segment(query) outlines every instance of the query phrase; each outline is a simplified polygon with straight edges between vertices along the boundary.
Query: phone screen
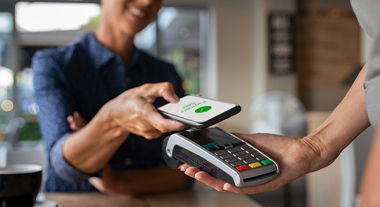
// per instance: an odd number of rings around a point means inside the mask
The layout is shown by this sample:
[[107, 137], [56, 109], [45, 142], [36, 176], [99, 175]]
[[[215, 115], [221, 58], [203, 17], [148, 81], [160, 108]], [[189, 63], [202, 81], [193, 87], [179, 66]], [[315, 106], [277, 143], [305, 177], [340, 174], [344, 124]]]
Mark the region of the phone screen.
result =
[[170, 103], [158, 108], [158, 110], [180, 117], [200, 123], [202, 123], [212, 119], [238, 106], [237, 104], [223, 102], [195, 96], [189, 95], [191, 96], [186, 96], [180, 99], [179, 103]]

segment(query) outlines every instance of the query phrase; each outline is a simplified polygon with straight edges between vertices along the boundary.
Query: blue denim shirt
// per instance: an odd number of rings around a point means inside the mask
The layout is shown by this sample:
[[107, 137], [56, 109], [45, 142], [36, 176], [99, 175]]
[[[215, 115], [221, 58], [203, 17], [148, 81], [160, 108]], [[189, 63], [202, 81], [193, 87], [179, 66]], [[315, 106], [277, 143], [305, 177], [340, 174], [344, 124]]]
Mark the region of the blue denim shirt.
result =
[[[79, 42], [74, 44], [37, 52], [33, 58], [32, 67], [34, 74], [34, 81], [35, 93], [40, 110], [38, 116], [41, 131], [46, 144], [49, 157], [49, 164], [48, 177], [45, 187], [46, 191], [70, 192], [75, 191], [90, 191], [97, 190], [86, 180], [91, 176], [76, 169], [65, 160], [62, 149], [63, 144], [68, 136], [73, 133], [67, 121], [67, 117], [77, 111], [89, 122], [104, 104], [128, 89], [148, 83], [156, 83], [168, 81], [172, 84], [178, 96], [182, 97], [184, 93], [181, 80], [173, 65], [157, 59], [141, 51], [135, 49], [132, 62], [127, 71], [120, 57], [114, 54], [98, 41], [92, 33], [86, 33]], [[163, 139], [169, 134], [165, 134], [159, 138], [150, 141], [140, 136], [131, 134], [113, 156], [109, 162], [110, 166], [115, 170], [141, 169], [160, 165], [163, 161], [161, 151]], [[165, 99], [159, 98], [155, 102], [156, 107], [165, 103]], [[99, 137], [94, 137], [92, 141], [96, 142]], [[95, 175], [100, 176], [101, 172]]]

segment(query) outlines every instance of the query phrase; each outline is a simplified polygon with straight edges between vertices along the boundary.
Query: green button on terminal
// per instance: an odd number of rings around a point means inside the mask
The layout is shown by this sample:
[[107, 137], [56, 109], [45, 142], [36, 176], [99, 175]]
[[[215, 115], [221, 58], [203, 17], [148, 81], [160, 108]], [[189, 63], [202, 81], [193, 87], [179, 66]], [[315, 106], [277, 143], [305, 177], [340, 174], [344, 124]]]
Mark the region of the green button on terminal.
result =
[[272, 161], [267, 159], [268, 160], [265, 160], [261, 161], [263, 165], [268, 165], [274, 163]]

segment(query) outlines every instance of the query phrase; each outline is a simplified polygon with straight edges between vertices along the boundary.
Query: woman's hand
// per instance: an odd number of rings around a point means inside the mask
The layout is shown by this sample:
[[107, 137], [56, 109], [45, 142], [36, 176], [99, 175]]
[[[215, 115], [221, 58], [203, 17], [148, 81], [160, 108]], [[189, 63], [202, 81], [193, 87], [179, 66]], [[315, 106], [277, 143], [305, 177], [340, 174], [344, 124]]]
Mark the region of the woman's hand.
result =
[[180, 167], [181, 171], [184, 171], [187, 175], [196, 179], [214, 188], [218, 191], [223, 191], [225, 190], [243, 194], [253, 194], [271, 190], [275, 190], [288, 183], [304, 175], [309, 172], [313, 171], [314, 167], [315, 167], [312, 162], [312, 158], [319, 155], [318, 150], [314, 150], [310, 143], [304, 139], [296, 139], [270, 134], [235, 134], [239, 137], [254, 146], [274, 160], [279, 166], [280, 172], [277, 178], [266, 183], [251, 187], [238, 188], [226, 182], [211, 176], [205, 172], [201, 171], [197, 168], [189, 166], [185, 164]]
[[166, 100], [173, 103], [178, 102], [179, 100], [172, 86], [168, 81], [164, 83], [148, 84], [128, 90], [109, 102], [101, 109], [101, 112], [108, 117], [106, 119], [108, 123], [113, 123], [119, 127], [122, 131], [136, 134], [144, 137], [148, 139], [156, 138], [167, 132], [174, 131], [178, 131], [186, 128], [186, 126], [178, 122], [172, 120], [166, 119], [160, 114], [158, 112], [153, 104], [156, 98], [162, 97]]
[[69, 122], [70, 126], [70, 127], [73, 131], [77, 131], [81, 129], [86, 125], [87, 125], [87, 122], [82, 116], [79, 112], [76, 111], [73, 113], [74, 114], [67, 117], [67, 121]]

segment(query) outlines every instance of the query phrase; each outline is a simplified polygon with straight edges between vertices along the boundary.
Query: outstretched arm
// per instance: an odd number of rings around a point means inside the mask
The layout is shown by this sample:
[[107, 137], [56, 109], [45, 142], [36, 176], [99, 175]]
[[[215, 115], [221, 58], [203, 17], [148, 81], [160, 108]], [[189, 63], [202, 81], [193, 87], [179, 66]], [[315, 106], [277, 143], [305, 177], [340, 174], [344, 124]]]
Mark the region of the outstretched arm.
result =
[[[171, 169], [167, 166], [163, 166], [150, 168], [134, 170], [114, 171], [108, 164], [103, 169], [102, 178], [94, 177], [89, 178], [89, 182], [100, 191], [104, 193], [118, 194], [125, 195], [134, 196], [178, 190], [183, 190], [186, 186], [189, 180], [187, 176], [176, 170]], [[68, 117], [68, 121], [72, 130], [77, 131], [83, 128], [87, 123], [83, 117], [78, 112], [74, 112], [74, 114]], [[149, 188], [141, 183], [149, 183]]]
[[280, 165], [280, 173], [277, 178], [267, 183], [252, 187], [240, 188], [213, 177], [208, 174], [188, 165], [183, 165], [181, 168], [186, 174], [220, 191], [227, 190], [239, 193], [252, 194], [277, 189], [286, 184], [310, 172], [316, 171], [327, 166], [333, 162], [345, 147], [370, 125], [366, 110], [365, 93], [363, 87], [364, 79], [367, 65], [365, 65], [347, 94], [344, 98], [327, 119], [315, 130], [307, 136], [301, 139], [295, 139], [276, 135], [266, 134], [237, 134], [238, 136], [254, 146], [275, 160]]
[[66, 160], [77, 169], [85, 173], [90, 174], [97, 172], [105, 166], [116, 151], [127, 138], [131, 132], [149, 139], [157, 138], [166, 132], [180, 130], [186, 127], [186, 126], [175, 121], [163, 118], [157, 111], [153, 104], [155, 98], [164, 97], [167, 101], [174, 102], [179, 100], [170, 83], [158, 83], [156, 84], [147, 84], [126, 91], [114, 99], [105, 104], [91, 121], [81, 129], [70, 135], [66, 140], [63, 146], [63, 153]]

